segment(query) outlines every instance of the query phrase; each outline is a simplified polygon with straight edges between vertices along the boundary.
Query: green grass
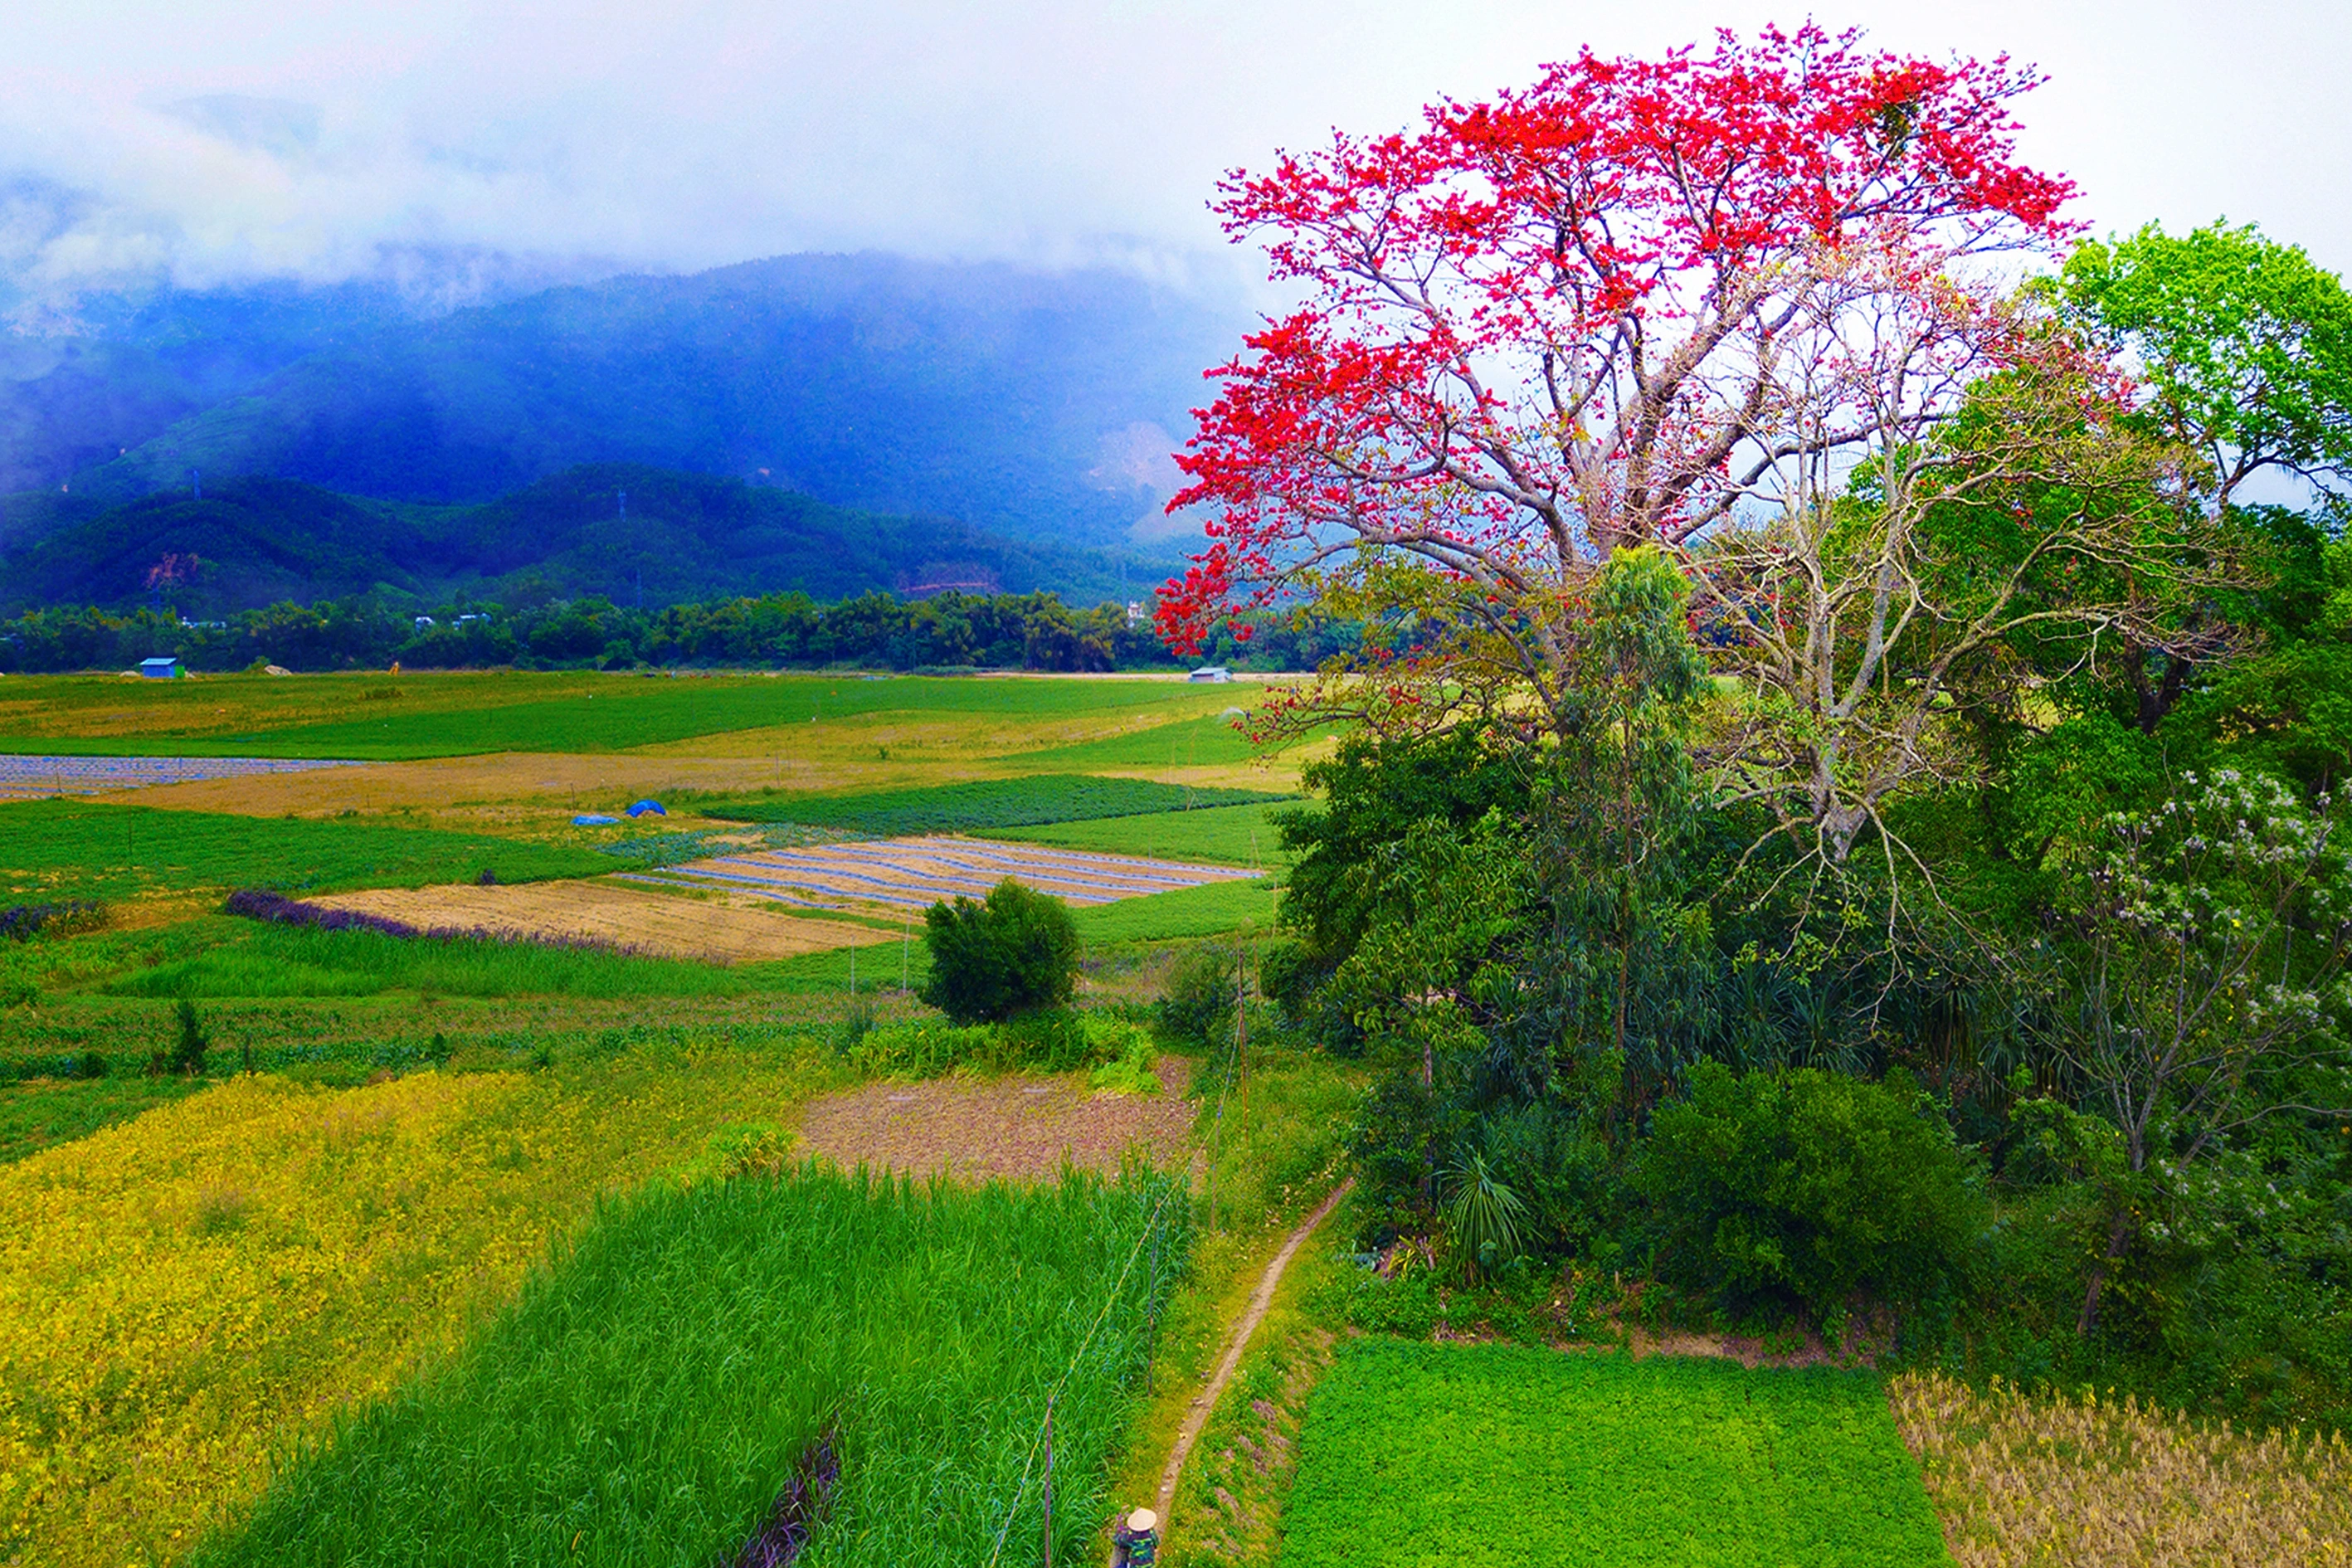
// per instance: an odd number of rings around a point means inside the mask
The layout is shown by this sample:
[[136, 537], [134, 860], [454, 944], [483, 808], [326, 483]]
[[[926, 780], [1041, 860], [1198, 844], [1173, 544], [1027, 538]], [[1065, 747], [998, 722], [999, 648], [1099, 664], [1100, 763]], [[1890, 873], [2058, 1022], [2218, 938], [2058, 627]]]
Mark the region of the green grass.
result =
[[170, 754], [392, 760], [504, 752], [609, 752], [735, 731], [897, 712], [1049, 720], [1160, 706], [1192, 712], [1213, 698], [1181, 687], [1146, 681], [790, 675], [676, 679], [503, 672], [499, 674], [301, 677], [268, 683], [224, 679], [138, 684], [110, 676], [11, 680], [0, 752], [70, 754]]
[[402, 938], [365, 930], [328, 931], [258, 922], [241, 922], [220, 945], [111, 979], [100, 988], [109, 995], [162, 998], [365, 996], [397, 990], [470, 997], [553, 995], [593, 997], [731, 995], [761, 989], [773, 964], [721, 966], [692, 961], [489, 938]]
[[1095, 942], [1139, 942], [1221, 934], [1248, 926], [1261, 931], [1271, 931], [1279, 894], [1271, 881], [1236, 879], [1073, 910], [1073, 916], [1082, 939]]
[[1213, 806], [1184, 811], [981, 831], [979, 837], [1043, 844], [1097, 852], [1200, 862], [1234, 867], [1277, 866], [1286, 862], [1277, 833], [1266, 819], [1278, 803]]
[[1214, 714], [1181, 720], [1081, 744], [1049, 748], [1019, 754], [1008, 760], [1029, 767], [1059, 763], [1099, 767], [1180, 768], [1245, 763], [1259, 754], [1233, 718]]
[[[0, 1086], [0, 1164], [11, 1163], [53, 1145], [72, 1142], [187, 1095], [201, 1085], [198, 1080], [118, 1076], [89, 1080], [34, 1080]], [[126, 1064], [116, 1062], [114, 1071], [123, 1073]]]
[[883, 837], [986, 830], [1259, 805], [1293, 797], [1236, 789], [1198, 789], [1121, 777], [1048, 774], [843, 795], [784, 795], [707, 802], [697, 807], [701, 815], [720, 819], [784, 823]]
[[[991, 1562], [1002, 1530], [1005, 1563], [1034, 1562], [1043, 1525], [1038, 1474], [1024, 1472], [1055, 1387], [1055, 1549], [1058, 1561], [1079, 1562], [1107, 1512], [1102, 1480], [1147, 1354], [1149, 1222], [1163, 1187], [1156, 1179], [1109, 1186], [1077, 1175], [1043, 1190], [923, 1188], [806, 1169], [786, 1177], [663, 1186], [603, 1210], [585, 1234], [451, 1365], [364, 1411], [281, 1474], [246, 1522], [199, 1548], [197, 1564], [704, 1564], [727, 1562], [761, 1522], [804, 1444], [837, 1423], [843, 1464], [832, 1515], [800, 1560], [807, 1568]], [[1181, 1202], [1157, 1211], [1167, 1230], [1156, 1282], [1164, 1295], [1183, 1241]]]
[[47, 897], [120, 899], [159, 891], [267, 888], [288, 892], [474, 881], [487, 868], [506, 883], [602, 874], [613, 869], [613, 860], [592, 850], [431, 829], [409, 829], [330, 820], [272, 818], [148, 808], [70, 798], [0, 804], [0, 901], [16, 902]]
[[1731, 1362], [1484, 1346], [1427, 1345], [1376, 1337], [1348, 1346], [1314, 1395], [1301, 1441], [1299, 1474], [1286, 1510], [1282, 1563], [1424, 1568], [1576, 1562], [1597, 1568], [1883, 1568], [1949, 1563], [1916, 1466], [1897, 1436], [1877, 1377], [1864, 1372], [1747, 1370]]

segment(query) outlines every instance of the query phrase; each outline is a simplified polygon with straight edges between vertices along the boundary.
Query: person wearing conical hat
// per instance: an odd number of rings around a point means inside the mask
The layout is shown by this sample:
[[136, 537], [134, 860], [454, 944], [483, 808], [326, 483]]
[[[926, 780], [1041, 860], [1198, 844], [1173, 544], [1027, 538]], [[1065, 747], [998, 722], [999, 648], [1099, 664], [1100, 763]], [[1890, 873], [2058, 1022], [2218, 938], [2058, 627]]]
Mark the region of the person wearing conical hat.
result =
[[1158, 1543], [1158, 1517], [1152, 1510], [1138, 1508], [1114, 1530], [1112, 1568], [1150, 1568], [1155, 1562]]

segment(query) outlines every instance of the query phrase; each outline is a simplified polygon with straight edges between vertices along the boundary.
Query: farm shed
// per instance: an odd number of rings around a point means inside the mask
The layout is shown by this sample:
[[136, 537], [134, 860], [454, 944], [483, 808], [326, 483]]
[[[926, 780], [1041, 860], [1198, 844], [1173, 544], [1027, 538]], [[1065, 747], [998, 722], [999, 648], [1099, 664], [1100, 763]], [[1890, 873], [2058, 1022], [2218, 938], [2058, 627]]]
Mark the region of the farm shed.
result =
[[179, 660], [174, 657], [158, 657], [143, 659], [139, 668], [139, 674], [149, 679], [178, 679], [183, 673]]

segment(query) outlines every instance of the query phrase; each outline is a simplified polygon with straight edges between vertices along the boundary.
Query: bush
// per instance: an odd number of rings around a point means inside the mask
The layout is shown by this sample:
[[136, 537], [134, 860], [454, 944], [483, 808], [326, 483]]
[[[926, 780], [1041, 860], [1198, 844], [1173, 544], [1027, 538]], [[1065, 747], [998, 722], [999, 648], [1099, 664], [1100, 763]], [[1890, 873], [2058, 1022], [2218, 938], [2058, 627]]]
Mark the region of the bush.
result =
[[173, 1010], [178, 1035], [173, 1044], [152, 1054], [148, 1066], [149, 1076], [200, 1077], [205, 1073], [207, 1052], [211, 1044], [192, 1002], [183, 998]]
[[1066, 1005], [1074, 995], [1079, 940], [1067, 906], [1056, 897], [1034, 891], [1007, 877], [981, 903], [963, 897], [932, 905], [926, 916], [926, 940], [932, 965], [921, 996], [960, 1026], [1002, 1021], [1019, 1014]]
[[1213, 944], [1195, 947], [1181, 956], [1171, 970], [1159, 1006], [1160, 1020], [1172, 1035], [1193, 1043], [1206, 1045], [1230, 1038], [1236, 992], [1235, 955], [1231, 948]]
[[1984, 1202], [1968, 1158], [1906, 1073], [1893, 1073], [1882, 1084], [1812, 1069], [1737, 1077], [1717, 1062], [1694, 1068], [1687, 1099], [1659, 1108], [1638, 1181], [1667, 1225], [1660, 1273], [1707, 1294], [1736, 1316], [1798, 1306], [1833, 1331], [1850, 1299], [1861, 1292], [1895, 1307], [1915, 1303], [1953, 1284], [1968, 1250], [1983, 1229]]

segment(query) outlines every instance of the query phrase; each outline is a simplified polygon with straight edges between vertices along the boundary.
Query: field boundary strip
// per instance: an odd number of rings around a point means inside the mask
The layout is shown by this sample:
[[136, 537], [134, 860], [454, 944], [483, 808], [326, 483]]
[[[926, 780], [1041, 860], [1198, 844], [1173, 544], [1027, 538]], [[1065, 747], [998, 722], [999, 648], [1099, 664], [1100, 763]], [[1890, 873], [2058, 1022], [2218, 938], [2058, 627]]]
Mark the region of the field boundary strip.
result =
[[44, 755], [0, 754], [0, 800], [46, 798], [67, 795], [88, 795], [228, 778], [288, 773], [362, 765], [359, 761], [341, 759], [279, 759], [249, 757]]

